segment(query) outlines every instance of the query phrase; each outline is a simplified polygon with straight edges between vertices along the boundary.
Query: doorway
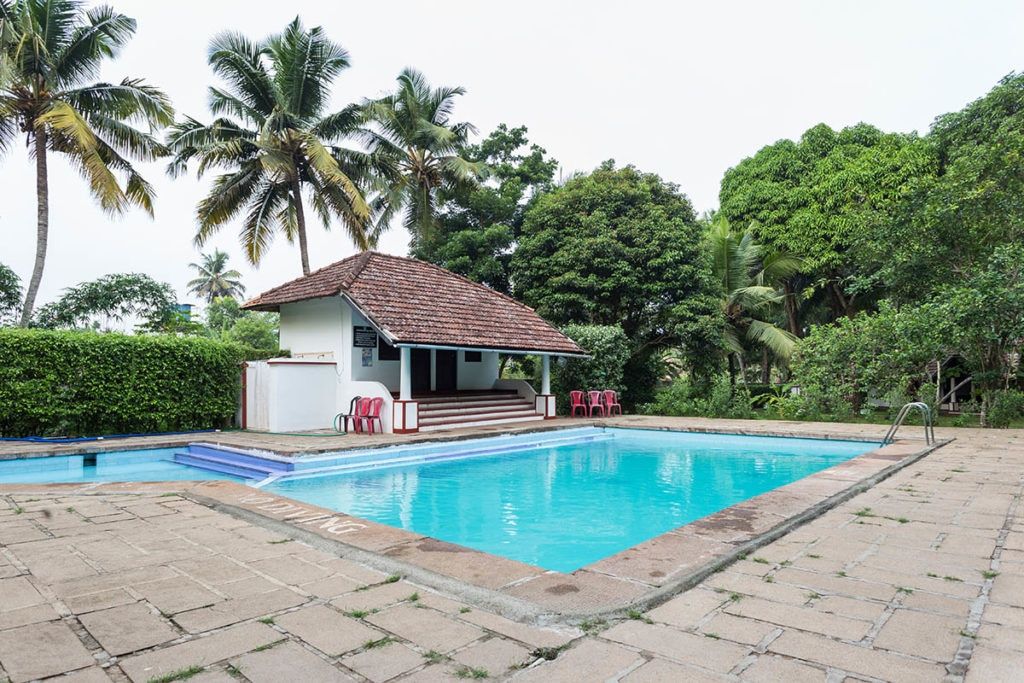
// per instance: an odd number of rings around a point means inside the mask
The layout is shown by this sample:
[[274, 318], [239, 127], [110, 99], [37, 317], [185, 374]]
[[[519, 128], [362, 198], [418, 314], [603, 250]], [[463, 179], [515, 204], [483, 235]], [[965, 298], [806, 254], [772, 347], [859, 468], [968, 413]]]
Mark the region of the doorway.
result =
[[426, 393], [431, 391], [431, 353], [429, 349], [421, 349], [415, 348], [411, 350], [411, 387], [413, 394], [419, 394]]
[[436, 374], [436, 392], [454, 392], [457, 388], [457, 351], [449, 350], [436, 350], [435, 370]]

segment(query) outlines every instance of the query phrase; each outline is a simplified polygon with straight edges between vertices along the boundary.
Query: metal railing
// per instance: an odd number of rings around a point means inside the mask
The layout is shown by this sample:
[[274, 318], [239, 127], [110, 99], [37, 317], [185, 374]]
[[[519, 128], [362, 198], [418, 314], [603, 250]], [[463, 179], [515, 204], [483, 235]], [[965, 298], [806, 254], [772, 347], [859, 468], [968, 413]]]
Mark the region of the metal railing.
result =
[[898, 429], [903, 423], [909, 413], [914, 409], [918, 409], [921, 413], [923, 418], [926, 444], [931, 445], [935, 443], [934, 428], [931, 409], [928, 405], [922, 402], [911, 402], [904, 405], [900, 410], [881, 443], [884, 445], [892, 442]]

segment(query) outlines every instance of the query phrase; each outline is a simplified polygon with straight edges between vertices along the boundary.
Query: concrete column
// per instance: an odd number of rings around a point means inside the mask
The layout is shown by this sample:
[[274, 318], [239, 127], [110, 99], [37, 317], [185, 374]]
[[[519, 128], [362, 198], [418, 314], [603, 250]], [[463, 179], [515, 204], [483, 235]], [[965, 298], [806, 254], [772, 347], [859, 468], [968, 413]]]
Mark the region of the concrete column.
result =
[[436, 349], [430, 349], [430, 391], [436, 391]]
[[542, 369], [541, 390], [540, 394], [547, 395], [551, 394], [550, 383], [550, 355], [542, 355]]
[[400, 400], [406, 401], [411, 400], [412, 385], [411, 370], [411, 349], [408, 347], [400, 347]]

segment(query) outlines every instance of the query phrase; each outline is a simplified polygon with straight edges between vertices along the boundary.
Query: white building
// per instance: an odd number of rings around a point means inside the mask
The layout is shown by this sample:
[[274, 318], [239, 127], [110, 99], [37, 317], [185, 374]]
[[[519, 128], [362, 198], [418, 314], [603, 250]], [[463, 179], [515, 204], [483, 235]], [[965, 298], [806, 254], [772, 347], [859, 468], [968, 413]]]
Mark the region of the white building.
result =
[[[582, 349], [522, 303], [433, 264], [374, 252], [364, 252], [267, 291], [243, 305], [247, 310], [280, 311], [280, 345], [291, 351], [291, 357], [248, 364], [244, 377], [243, 427], [278, 432], [329, 428], [335, 416], [348, 411], [354, 396], [384, 398], [382, 419], [385, 431], [403, 433], [474, 425], [539, 420], [555, 416], [555, 401], [550, 391], [549, 372], [551, 356], [584, 356]], [[528, 354], [542, 357], [542, 379], [539, 391], [523, 380], [499, 380], [499, 354]]]

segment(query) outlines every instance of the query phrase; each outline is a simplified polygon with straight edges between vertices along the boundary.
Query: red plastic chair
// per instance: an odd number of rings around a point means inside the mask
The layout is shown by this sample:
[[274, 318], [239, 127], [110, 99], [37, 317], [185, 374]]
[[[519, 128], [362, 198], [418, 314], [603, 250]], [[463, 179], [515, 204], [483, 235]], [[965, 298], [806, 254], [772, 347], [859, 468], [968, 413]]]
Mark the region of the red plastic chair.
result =
[[380, 415], [384, 401], [382, 397], [377, 397], [369, 399], [370, 403], [366, 414], [362, 419], [365, 423], [368, 430], [371, 434], [375, 432], [374, 425], [375, 421], [379, 427], [379, 431], [383, 433], [383, 427]]
[[589, 417], [593, 417], [594, 410], [597, 409], [602, 417], [606, 416], [606, 411], [604, 406], [601, 401], [602, 393], [601, 391], [593, 390], [587, 392], [588, 402], [588, 413]]
[[571, 417], [575, 417], [577, 409], [581, 410], [585, 416], [588, 409], [584, 400], [584, 392], [579, 390], [573, 390], [575, 391], [570, 391]]
[[355, 412], [352, 419], [354, 430], [357, 433], [364, 431], [364, 423], [369, 415], [371, 406], [373, 399], [369, 397], [358, 398], [356, 403]]
[[617, 393], [613, 390], [604, 390], [602, 393], [604, 406], [608, 416], [611, 416], [616, 409], [619, 415], [622, 416], [622, 409], [617, 397]]

